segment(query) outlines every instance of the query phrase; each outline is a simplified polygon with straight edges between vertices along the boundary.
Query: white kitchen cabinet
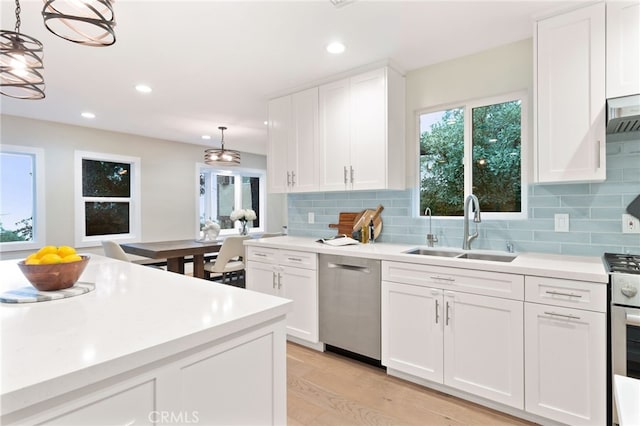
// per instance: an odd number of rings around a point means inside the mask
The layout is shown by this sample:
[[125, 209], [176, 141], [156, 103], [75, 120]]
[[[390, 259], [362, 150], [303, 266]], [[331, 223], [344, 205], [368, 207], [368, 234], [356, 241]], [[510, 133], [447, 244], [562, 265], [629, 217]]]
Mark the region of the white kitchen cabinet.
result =
[[606, 4], [607, 23], [606, 38], [607, 73], [606, 82], [606, 97], [611, 98], [636, 94], [640, 94], [640, 1], [611, 1]]
[[404, 78], [392, 68], [385, 67], [324, 85], [319, 87], [319, 189], [323, 191], [349, 190], [404, 189], [404, 168]]
[[255, 247], [249, 247], [247, 251], [246, 285], [247, 289], [286, 298], [293, 301], [293, 310], [287, 314], [287, 334], [294, 337], [313, 343], [318, 343], [319, 333], [317, 260], [316, 253], [303, 252]]
[[[392, 262], [383, 262], [382, 325], [382, 363], [390, 369], [445, 385], [519, 409], [524, 408], [523, 313], [523, 276]], [[519, 300], [483, 295], [496, 293], [496, 286], [490, 286], [491, 276], [508, 289], [504, 294], [519, 295]], [[480, 294], [467, 293], [473, 289]]]
[[535, 178], [537, 182], [603, 181], [606, 177], [605, 126], [605, 3], [599, 3], [537, 21], [535, 28], [535, 147]]
[[310, 192], [318, 189], [318, 88], [317, 87], [272, 100], [269, 103], [269, 133], [268, 166], [267, 167], [269, 192]]
[[[606, 293], [602, 298], [607, 285], [566, 280], [548, 280], [544, 294], [549, 297], [541, 299], [540, 287], [536, 285], [540, 278], [526, 276], [527, 298], [525, 304], [525, 411], [571, 425], [606, 425], [607, 399], [606, 395], [607, 381]], [[535, 288], [529, 291], [529, 284]]]

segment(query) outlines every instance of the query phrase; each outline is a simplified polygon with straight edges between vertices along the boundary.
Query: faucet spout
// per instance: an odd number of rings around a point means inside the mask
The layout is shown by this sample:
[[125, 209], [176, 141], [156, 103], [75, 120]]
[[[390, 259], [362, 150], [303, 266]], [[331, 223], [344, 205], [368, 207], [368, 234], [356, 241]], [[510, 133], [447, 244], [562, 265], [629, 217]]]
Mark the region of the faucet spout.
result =
[[[480, 207], [478, 199], [475, 195], [471, 194], [466, 197], [464, 204], [463, 236], [463, 244], [462, 248], [465, 250], [469, 250], [471, 247], [471, 242], [478, 237], [478, 226], [477, 224], [481, 222]], [[469, 233], [469, 209], [471, 203], [474, 211], [473, 221], [476, 225], [476, 231], [472, 234]]]
[[433, 247], [436, 245], [434, 244], [438, 242], [437, 236], [435, 236], [432, 232], [432, 224], [431, 222], [432, 218], [432, 214], [431, 210], [428, 206], [425, 210], [425, 216], [429, 216], [429, 232], [427, 235], [427, 243], [429, 247]]

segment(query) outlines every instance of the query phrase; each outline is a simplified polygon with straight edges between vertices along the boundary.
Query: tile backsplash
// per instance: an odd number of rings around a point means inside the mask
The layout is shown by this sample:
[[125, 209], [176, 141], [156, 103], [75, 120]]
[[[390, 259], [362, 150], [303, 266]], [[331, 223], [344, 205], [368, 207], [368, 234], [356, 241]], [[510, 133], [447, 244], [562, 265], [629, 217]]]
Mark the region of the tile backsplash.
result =
[[[528, 203], [528, 220], [484, 220], [479, 225], [479, 236], [472, 244], [473, 248], [499, 250], [505, 250], [507, 242], [511, 242], [516, 252], [538, 252], [574, 255], [600, 255], [604, 252], [625, 252], [640, 254], [640, 234], [622, 234], [622, 215], [631, 201], [640, 194], [640, 141], [635, 134], [635, 138], [611, 136], [607, 143], [607, 180], [600, 183], [589, 183], [545, 185], [537, 184], [529, 186]], [[339, 212], [356, 212], [382, 204], [383, 229], [379, 241], [386, 242], [425, 245], [430, 223], [425, 217], [416, 217], [412, 211], [414, 189], [400, 191], [355, 191], [288, 194], [288, 229], [290, 235], [307, 236], [318, 238], [335, 235], [335, 231], [327, 226], [332, 223], [338, 223]], [[462, 218], [434, 219], [432, 221], [432, 232], [437, 235], [439, 247], [462, 247]], [[570, 223], [569, 232], [554, 232], [554, 216], [557, 212], [569, 214]], [[308, 212], [314, 212], [315, 224], [308, 224]]]

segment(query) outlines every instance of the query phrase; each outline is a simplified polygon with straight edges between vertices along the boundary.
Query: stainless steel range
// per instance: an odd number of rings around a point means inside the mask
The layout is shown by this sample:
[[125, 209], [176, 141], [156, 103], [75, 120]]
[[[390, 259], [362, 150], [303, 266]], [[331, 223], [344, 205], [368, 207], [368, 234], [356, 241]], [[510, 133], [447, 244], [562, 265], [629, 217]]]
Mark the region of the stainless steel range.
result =
[[[640, 379], [640, 255], [604, 253], [604, 260], [609, 270], [610, 275], [611, 293], [611, 352], [612, 374], [626, 376]], [[615, 412], [615, 400], [614, 403], [614, 422], [617, 423]]]

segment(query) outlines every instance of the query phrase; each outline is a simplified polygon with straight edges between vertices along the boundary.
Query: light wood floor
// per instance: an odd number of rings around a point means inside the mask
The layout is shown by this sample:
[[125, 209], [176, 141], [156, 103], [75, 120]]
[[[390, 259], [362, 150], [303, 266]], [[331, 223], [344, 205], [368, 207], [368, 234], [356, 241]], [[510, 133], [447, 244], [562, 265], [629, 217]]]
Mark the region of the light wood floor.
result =
[[287, 372], [288, 422], [289, 426], [306, 425], [429, 425], [492, 425], [533, 425], [528, 422], [500, 413], [478, 405], [386, 375], [384, 370], [329, 352], [322, 353], [291, 343], [287, 343]]

